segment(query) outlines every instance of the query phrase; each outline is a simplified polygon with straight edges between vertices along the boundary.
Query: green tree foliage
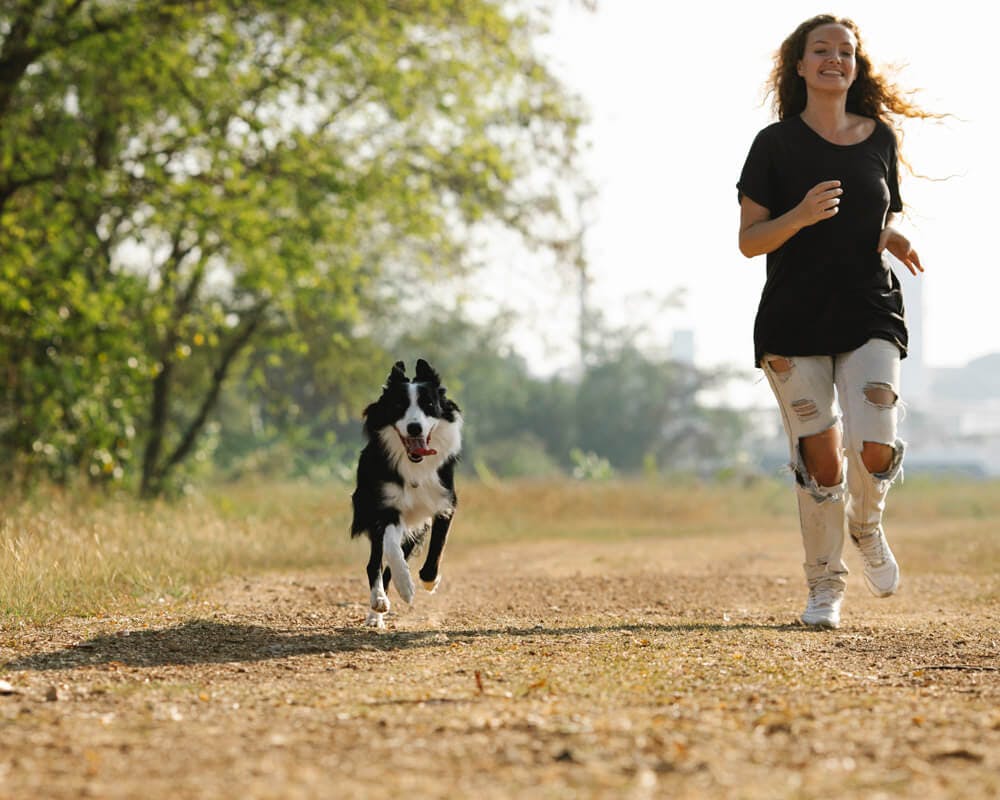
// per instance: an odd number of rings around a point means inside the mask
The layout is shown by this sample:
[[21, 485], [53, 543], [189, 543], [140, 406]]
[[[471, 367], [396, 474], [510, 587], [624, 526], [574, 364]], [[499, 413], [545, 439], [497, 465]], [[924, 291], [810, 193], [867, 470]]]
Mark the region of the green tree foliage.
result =
[[576, 411], [579, 449], [605, 457], [616, 469], [632, 473], [653, 468], [658, 470], [698, 472], [713, 471], [724, 465], [737, 449], [745, 432], [743, 416], [733, 410], [705, 407], [700, 393], [718, 386], [729, 377], [726, 373], [699, 369], [690, 364], [648, 355], [629, 343], [623, 343], [617, 351], [606, 352], [603, 358], [588, 366], [580, 383]]
[[358, 0], [332, 3], [316, 0], [26, 0], [0, 5], [0, 363], [4, 372], [0, 409], [0, 463], [25, 474], [134, 480], [145, 494], [159, 494], [206, 441], [204, 432], [220, 406], [227, 379], [246, 367], [251, 385], [267, 396], [268, 379], [292, 356], [300, 356], [284, 383], [302, 387], [281, 412], [293, 415], [324, 407], [343, 417], [358, 353], [347, 342], [365, 338], [364, 311], [392, 311], [393, 286], [417, 275], [437, 277], [463, 268], [470, 239], [479, 225], [500, 223], [536, 243], [560, 238], [559, 179], [572, 171], [579, 113], [532, 49], [539, 22], [534, 6], [488, 0]]
[[[704, 370], [647, 352], [638, 343], [640, 328], [613, 329], [595, 315], [592, 321], [594, 346], [589, 362], [577, 375], [533, 376], [524, 359], [508, 346], [517, 321], [509, 316], [474, 323], [459, 311], [439, 309], [383, 323], [376, 341], [357, 342], [371, 357], [352, 376], [358, 398], [350, 413], [338, 418], [309, 413], [296, 420], [266, 410], [255, 443], [243, 449], [250, 458], [260, 458], [261, 445], [271, 442], [278, 448], [277, 468], [308, 475], [318, 461], [329, 474], [329, 458], [339, 459], [343, 475], [349, 475], [361, 445], [361, 409], [375, 397], [390, 365], [401, 358], [411, 370], [418, 356], [426, 358], [440, 371], [451, 396], [459, 402], [467, 421], [463, 438], [464, 469], [501, 477], [563, 473], [589, 479], [650, 471], [710, 474], [733, 465], [750, 433], [746, 417], [735, 410], [707, 406], [701, 395], [735, 377], [725, 372]], [[269, 382], [277, 398], [300, 397], [301, 374], [290, 360], [272, 372]], [[233, 449], [223, 434], [223, 449]]]
[[438, 311], [422, 321], [386, 338], [395, 352], [408, 354], [410, 364], [419, 356], [428, 357], [443, 376], [451, 394], [457, 399], [470, 422], [466, 427], [464, 437], [464, 457], [469, 464], [501, 475], [551, 473], [565, 463], [574, 435], [572, 408], [576, 389], [557, 377], [539, 378], [531, 375], [526, 362], [508, 343], [517, 320], [507, 315], [476, 324], [459, 315]]

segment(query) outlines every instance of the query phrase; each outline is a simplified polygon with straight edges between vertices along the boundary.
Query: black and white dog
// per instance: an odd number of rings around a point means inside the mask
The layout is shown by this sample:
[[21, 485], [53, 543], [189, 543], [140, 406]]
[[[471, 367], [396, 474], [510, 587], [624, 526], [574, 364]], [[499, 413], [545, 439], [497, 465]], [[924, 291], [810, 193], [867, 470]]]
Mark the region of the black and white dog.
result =
[[391, 607], [386, 593], [391, 579], [403, 600], [412, 604], [415, 586], [406, 561], [430, 530], [426, 559], [418, 574], [426, 589], [433, 593], [440, 581], [439, 564], [457, 502], [453, 474], [460, 452], [463, 419], [458, 405], [447, 397], [438, 373], [424, 359], [419, 359], [413, 380], [407, 378], [402, 360], [395, 363], [378, 400], [365, 409], [364, 431], [368, 441], [360, 455], [353, 501], [352, 537], [367, 534], [371, 548], [367, 571], [371, 607], [365, 624], [384, 628], [384, 615]]

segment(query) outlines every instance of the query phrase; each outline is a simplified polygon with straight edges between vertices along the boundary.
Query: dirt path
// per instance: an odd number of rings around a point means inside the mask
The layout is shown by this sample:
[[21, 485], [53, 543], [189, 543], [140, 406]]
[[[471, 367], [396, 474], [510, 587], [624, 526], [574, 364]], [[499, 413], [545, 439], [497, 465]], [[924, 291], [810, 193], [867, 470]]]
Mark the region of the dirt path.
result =
[[1000, 606], [997, 577], [937, 569], [916, 559], [900, 596], [882, 601], [867, 596], [855, 557], [841, 631], [822, 633], [792, 625], [803, 601], [797, 552], [784, 534], [758, 532], [751, 536], [645, 539], [613, 543], [545, 543], [469, 548], [453, 542], [440, 591], [390, 616], [387, 632], [366, 631], [362, 571], [230, 580], [190, 604], [160, 606], [136, 617], [68, 620], [49, 628], [5, 628], [0, 635], [0, 678], [14, 690], [0, 697], [0, 798], [154, 798], [507, 797], [983, 798], [1000, 796]]

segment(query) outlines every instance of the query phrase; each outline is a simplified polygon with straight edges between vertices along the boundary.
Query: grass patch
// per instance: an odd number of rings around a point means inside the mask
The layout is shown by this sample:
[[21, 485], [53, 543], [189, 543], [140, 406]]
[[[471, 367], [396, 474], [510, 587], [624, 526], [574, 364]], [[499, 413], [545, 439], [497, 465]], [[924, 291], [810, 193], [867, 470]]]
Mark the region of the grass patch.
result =
[[[127, 496], [72, 494], [53, 489], [41, 490], [26, 499], [8, 498], [0, 504], [0, 551], [4, 560], [0, 591], [0, 619], [38, 622], [66, 616], [122, 613], [165, 597], [186, 598], [202, 586], [226, 576], [284, 570], [337, 569], [363, 562], [366, 544], [348, 539], [351, 488], [343, 485], [246, 483], [209, 488], [203, 494], [173, 503], [140, 503]], [[750, 528], [795, 527], [795, 499], [787, 481], [762, 480], [749, 485], [725, 485], [688, 481], [622, 481], [591, 483], [566, 481], [462, 482], [455, 531], [467, 545], [546, 539], [625, 540], [646, 536], [737, 535]], [[991, 534], [1000, 512], [1000, 491], [996, 482], [955, 483], [909, 480], [891, 496], [889, 524], [907, 528], [912, 555], [931, 564], [945, 543], [968, 554], [967, 562], [960, 559], [950, 566], [979, 573], [996, 569], [1000, 556]]]
[[0, 512], [0, 547], [5, 563], [0, 589], [0, 618], [40, 621], [66, 616], [118, 613], [168, 597], [185, 598], [199, 587], [228, 575], [346, 563], [351, 549], [343, 534], [346, 516], [338, 512], [343, 498], [332, 498], [330, 490], [285, 486], [267, 490], [247, 486], [235, 493], [215, 492], [176, 503], [139, 503], [130, 497], [69, 494], [49, 489], [20, 502], [7, 501]]

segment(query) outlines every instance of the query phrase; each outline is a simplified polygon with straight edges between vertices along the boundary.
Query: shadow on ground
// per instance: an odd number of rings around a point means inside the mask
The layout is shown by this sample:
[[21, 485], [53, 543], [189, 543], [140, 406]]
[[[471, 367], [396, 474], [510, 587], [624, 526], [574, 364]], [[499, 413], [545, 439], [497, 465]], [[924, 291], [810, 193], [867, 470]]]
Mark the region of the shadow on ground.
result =
[[324, 629], [303, 633], [301, 627], [292, 631], [253, 625], [225, 623], [209, 620], [193, 620], [178, 626], [152, 630], [128, 631], [96, 637], [57, 651], [33, 654], [9, 661], [2, 668], [18, 671], [62, 670], [98, 666], [112, 663], [136, 667], [263, 661], [294, 656], [363, 651], [398, 651], [410, 649], [448, 646], [451, 642], [490, 637], [553, 637], [620, 632], [642, 633], [673, 632], [703, 633], [746, 629], [769, 630], [806, 630], [792, 625], [737, 623], [731, 624], [622, 624], [607, 626], [505, 628], [378, 632], [360, 627]]

